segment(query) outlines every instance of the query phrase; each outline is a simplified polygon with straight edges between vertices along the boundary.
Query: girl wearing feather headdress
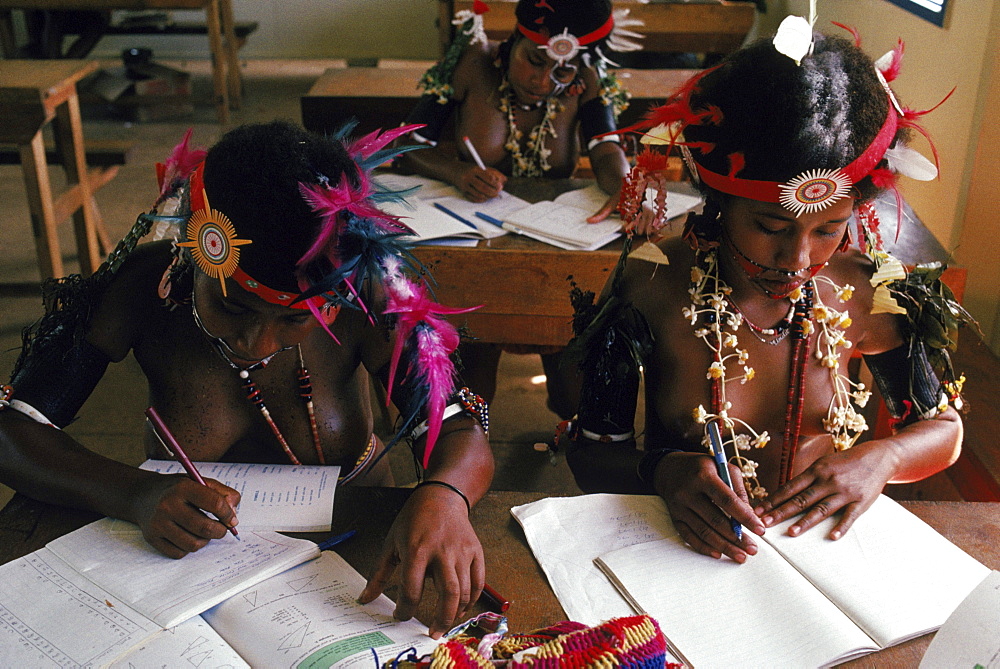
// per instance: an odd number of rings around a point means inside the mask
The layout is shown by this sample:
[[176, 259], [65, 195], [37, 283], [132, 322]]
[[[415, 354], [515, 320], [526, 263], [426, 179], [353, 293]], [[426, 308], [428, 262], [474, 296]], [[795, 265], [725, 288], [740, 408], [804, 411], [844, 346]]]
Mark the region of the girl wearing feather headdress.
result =
[[[599, 186], [608, 194], [607, 203], [589, 219], [593, 222], [604, 220], [614, 209], [629, 166], [615, 130], [617, 114], [627, 105], [627, 95], [607, 67], [616, 52], [639, 50], [638, 35], [630, 29], [640, 22], [628, 18], [626, 10], [612, 10], [611, 0], [520, 0], [515, 7], [516, 29], [503, 43], [489, 42], [481, 24], [488, 5], [480, 2], [455, 16], [456, 38], [443, 59], [425, 74], [420, 83], [425, 93], [406, 121], [425, 125], [410, 136], [431, 148], [403, 155], [398, 163], [402, 169], [451, 183], [472, 201], [481, 202], [499, 195], [509, 177], [565, 178], [573, 174], [581, 151], [585, 146]], [[499, 347], [475, 342], [462, 346], [464, 377], [491, 400], [500, 352]], [[559, 353], [550, 352], [542, 357], [549, 384], [549, 406], [565, 418], [575, 411], [576, 383], [559, 365]], [[480, 168], [464, 142], [467, 136], [482, 160]], [[449, 123], [454, 129], [452, 135], [445, 135]]]
[[[438, 636], [462, 613], [460, 601], [474, 602], [483, 583], [482, 549], [468, 521], [469, 509], [489, 487], [494, 467], [486, 436], [487, 407], [471, 390], [455, 388], [452, 359], [460, 337], [444, 316], [455, 311], [436, 303], [399, 238], [408, 229], [377, 206], [394, 196], [369, 178], [370, 169], [399, 153], [385, 147], [410, 127], [349, 140], [344, 136], [323, 139], [287, 122], [232, 129], [207, 153], [189, 148], [187, 136], [160, 170], [161, 196], [93, 277], [61, 280], [48, 287], [53, 307], [28, 336], [0, 410], [0, 472], [3, 482], [47, 502], [86, 508], [138, 523], [151, 546], [177, 559], [217, 539], [238, 522], [234, 512], [240, 494], [210, 479], [207, 488], [184, 478], [162, 476], [98, 457], [58, 429], [70, 423], [109, 365], [132, 353], [148, 379], [151, 404], [193, 460], [340, 465], [342, 484], [393, 485], [386, 449], [401, 440], [410, 441], [423, 478], [396, 520], [362, 601], [376, 598], [398, 566], [405, 582], [396, 615], [408, 619], [419, 601], [426, 574], [441, 593], [431, 633]], [[400, 413], [399, 432], [387, 445], [374, 436], [368, 377], [383, 382]], [[169, 457], [153, 428], [145, 436], [146, 456]], [[154, 226], [171, 239], [135, 245]]]
[[[874, 63], [852, 40], [812, 32], [811, 22], [791, 16], [774, 39], [750, 44], [684, 86], [636, 127], [650, 147], [639, 155], [621, 204], [625, 220], [664, 164], [663, 146], [678, 147], [706, 198], [705, 211], [688, 219], [683, 236], [659, 243], [670, 265], [624, 257], [597, 306], [579, 295], [574, 344], [587, 380], [567, 457], [583, 490], [661, 494], [682, 537], [698, 552], [743, 562], [758, 550], [751, 536], [803, 512], [788, 530], [793, 537], [833, 517], [826, 530], [831, 540], [842, 537], [889, 483], [916, 481], [948, 467], [959, 455], [962, 435], [960, 384], [948, 360], [958, 324], [970, 319], [939, 279], [942, 266], [920, 266], [909, 272], [882, 247], [892, 240], [902, 217], [882, 215], [892, 231], [880, 230], [875, 198], [900, 208], [892, 194], [898, 175], [933, 179], [937, 167], [908, 146], [920, 114], [900, 105], [889, 85], [899, 71], [902, 45]], [[848, 374], [848, 360], [854, 351], [861, 353], [894, 419], [894, 434], [861, 442], [867, 426], [862, 410], [873, 390]], [[636, 450], [633, 426], [638, 383], [646, 384], [645, 450]], [[712, 423], [722, 435], [717, 447], [710, 442]], [[725, 461], [734, 486], [724, 484]], [[716, 450], [724, 460], [717, 472]]]

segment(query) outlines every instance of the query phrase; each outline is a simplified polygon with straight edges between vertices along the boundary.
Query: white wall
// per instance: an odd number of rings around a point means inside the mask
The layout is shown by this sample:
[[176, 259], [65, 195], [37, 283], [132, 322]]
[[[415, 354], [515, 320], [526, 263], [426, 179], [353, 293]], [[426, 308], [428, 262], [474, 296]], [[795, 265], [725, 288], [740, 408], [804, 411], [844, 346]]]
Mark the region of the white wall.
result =
[[[439, 1], [434, 0], [234, 0], [234, 13], [237, 21], [258, 21], [259, 27], [239, 54], [246, 59], [297, 58], [307, 59], [369, 57], [433, 59], [438, 55], [436, 21]], [[202, 37], [181, 37], [117, 36], [101, 40], [93, 55], [97, 57], [115, 57], [125, 47], [140, 46], [152, 48], [157, 58], [208, 58], [207, 41]], [[178, 21], [204, 21], [204, 13], [199, 11], [173, 11], [173, 18]]]

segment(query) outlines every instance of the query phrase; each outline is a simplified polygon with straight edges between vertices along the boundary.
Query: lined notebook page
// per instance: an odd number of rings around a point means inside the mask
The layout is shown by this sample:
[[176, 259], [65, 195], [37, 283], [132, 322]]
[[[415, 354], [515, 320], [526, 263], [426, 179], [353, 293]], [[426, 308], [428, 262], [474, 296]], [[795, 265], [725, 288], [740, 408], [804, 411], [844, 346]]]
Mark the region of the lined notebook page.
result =
[[785, 531], [791, 520], [766, 532], [769, 542], [883, 647], [937, 629], [965, 597], [990, 573], [988, 569], [896, 502], [882, 495], [837, 542], [826, 539], [835, 522], [832, 518], [798, 537], [788, 537]]
[[677, 537], [628, 547], [600, 556], [599, 561], [612, 572], [646, 613], [654, 617], [669, 638], [695, 667], [754, 666], [783, 667], [813, 667], [827, 664], [877, 649], [877, 645], [765, 543], [758, 541], [760, 552], [742, 565], [727, 559], [717, 560], [694, 552]]

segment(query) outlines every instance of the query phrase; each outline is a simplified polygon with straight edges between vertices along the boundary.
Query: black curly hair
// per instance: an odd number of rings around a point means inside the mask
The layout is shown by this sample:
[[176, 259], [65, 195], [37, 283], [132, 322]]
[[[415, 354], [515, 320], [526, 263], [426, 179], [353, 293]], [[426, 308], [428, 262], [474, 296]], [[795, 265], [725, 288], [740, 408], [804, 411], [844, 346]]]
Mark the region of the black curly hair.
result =
[[299, 292], [296, 276], [296, 264], [316, 238], [321, 221], [303, 198], [299, 190], [299, 183], [316, 184], [324, 177], [334, 186], [346, 172], [354, 185], [358, 183], [357, 166], [347, 153], [341, 141], [315, 134], [287, 121], [243, 125], [229, 131], [208, 151], [204, 169], [204, 184], [210, 205], [225, 214], [233, 222], [238, 238], [251, 239], [253, 243], [240, 247], [240, 266], [251, 276], [273, 289]]
[[[712, 143], [712, 151], [697, 154], [697, 161], [708, 169], [726, 175], [729, 171], [729, 155], [740, 152], [745, 160], [745, 167], [737, 174], [738, 178], [785, 182], [808, 170], [843, 168], [866, 150], [884, 123], [891, 103], [875, 71], [874, 62], [851, 41], [844, 38], [814, 33], [814, 50], [798, 64], [775, 49], [770, 39], [762, 39], [732, 54], [720, 66], [703, 77], [691, 95], [690, 106], [696, 111], [716, 106], [723, 112], [721, 124], [688, 125], [683, 132], [687, 141]], [[860, 201], [868, 201], [881, 191], [867, 177], [853, 186]], [[906, 129], [897, 130], [896, 141], [906, 138]]]
[[[577, 37], [590, 33], [603, 25], [612, 14], [612, 4], [610, 0], [519, 0], [515, 9], [515, 15], [518, 23], [529, 29], [552, 36], [561, 33], [565, 30]], [[511, 48], [524, 36], [516, 27], [513, 34], [500, 45], [499, 55], [504, 69], [508, 67]], [[588, 49], [600, 48], [605, 51], [606, 37], [586, 45]]]

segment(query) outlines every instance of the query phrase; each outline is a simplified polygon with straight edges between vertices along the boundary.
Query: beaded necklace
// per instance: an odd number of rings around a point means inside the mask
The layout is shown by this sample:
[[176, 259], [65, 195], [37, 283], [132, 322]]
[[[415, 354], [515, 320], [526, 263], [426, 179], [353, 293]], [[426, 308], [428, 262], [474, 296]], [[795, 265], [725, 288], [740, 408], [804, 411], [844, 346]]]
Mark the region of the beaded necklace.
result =
[[516, 94], [505, 77], [498, 90], [500, 94], [500, 111], [506, 114], [508, 125], [508, 136], [504, 147], [512, 156], [512, 176], [517, 177], [539, 177], [552, 168], [547, 161], [552, 150], [545, 147], [546, 136], [558, 137], [552, 119], [564, 108], [555, 95], [545, 99], [545, 112], [540, 122], [530, 131], [523, 154], [521, 148], [522, 131], [516, 127], [515, 109], [519, 106], [515, 100]]
[[[787, 482], [794, 468], [794, 458], [800, 440], [805, 390], [805, 371], [813, 338], [816, 345], [815, 357], [829, 372], [834, 391], [827, 417], [823, 421], [824, 429], [831, 434], [836, 450], [849, 449], [868, 426], [851, 402], [862, 408], [871, 396], [863, 384], [855, 383], [839, 372], [840, 349], [848, 349], [852, 345], [843, 332], [852, 323], [848, 313], [835, 310], [822, 303], [815, 286], [818, 281], [825, 282], [834, 288], [841, 303], [849, 300], [853, 292], [852, 286], [837, 286], [828, 278], [818, 275], [787, 296], [791, 303], [791, 317], [788, 330], [792, 337], [792, 361], [783, 432], [783, 445], [779, 473], [779, 483]], [[726, 394], [726, 383], [731, 382], [748, 383], [757, 373], [749, 364], [749, 353], [739, 346], [737, 331], [747, 321], [731, 299], [732, 288], [719, 278], [717, 250], [698, 251], [691, 272], [691, 305], [681, 311], [693, 326], [695, 336], [705, 342], [712, 352], [712, 361], [706, 375], [710, 382], [710, 411], [698, 404], [692, 415], [699, 425], [718, 420], [723, 436], [723, 448], [732, 447], [734, 455], [726, 458], [741, 470], [748, 493], [755, 500], [765, 499], [768, 493], [755, 477], [758, 463], [743, 456], [741, 452], [766, 446], [771, 438], [767, 431], [759, 431], [731, 413], [733, 407]], [[727, 377], [727, 367], [742, 366], [742, 373]]]
[[[291, 463], [300, 466], [301, 462], [291, 449], [283, 434], [275, 422], [263, 400], [262, 392], [250, 376], [251, 371], [265, 368], [275, 356], [292, 347], [286, 347], [278, 350], [246, 368], [236, 365], [225, 351], [231, 349], [222, 338], [214, 336], [204, 325], [198, 313], [192, 289], [191, 305], [193, 317], [198, 328], [209, 340], [213, 348], [229, 366], [237, 371], [246, 397], [260, 412]], [[299, 396], [306, 408], [309, 421], [313, 445], [320, 465], [326, 464], [315, 415], [312, 393], [311, 378], [304, 364], [301, 347], [298, 343], [295, 347], [298, 353], [299, 365], [296, 374], [299, 390]]]

